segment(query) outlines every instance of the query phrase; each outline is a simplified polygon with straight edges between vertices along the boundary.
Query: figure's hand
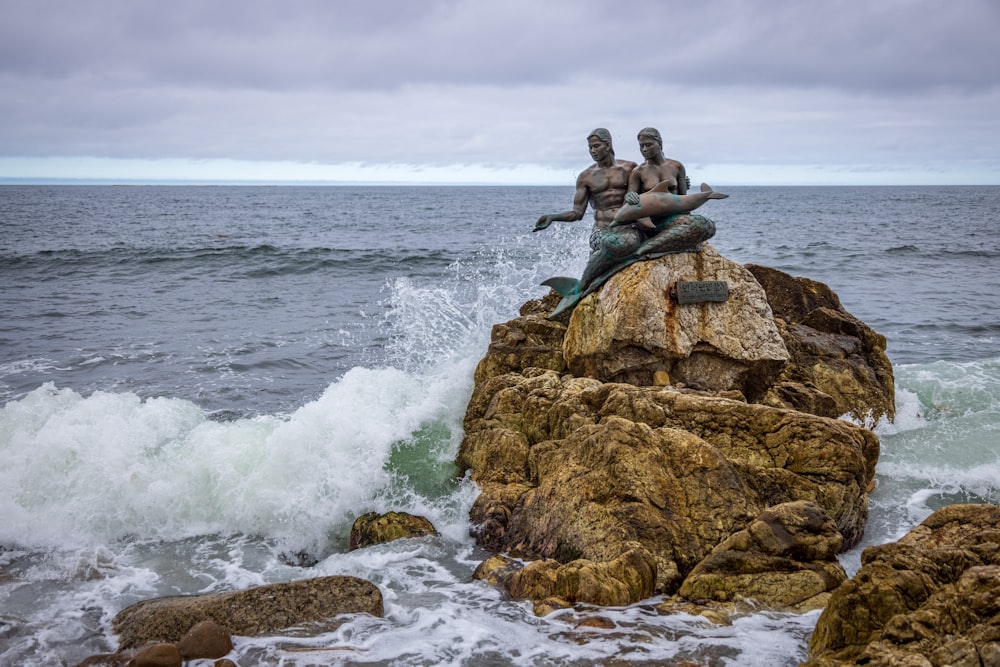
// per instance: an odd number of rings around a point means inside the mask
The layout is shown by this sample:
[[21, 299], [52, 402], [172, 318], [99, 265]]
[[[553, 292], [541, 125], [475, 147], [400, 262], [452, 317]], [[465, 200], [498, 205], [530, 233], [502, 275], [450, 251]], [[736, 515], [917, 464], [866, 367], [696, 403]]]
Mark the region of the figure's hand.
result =
[[634, 191], [631, 191], [626, 193], [624, 200], [626, 204], [637, 206], [640, 205], [640, 197], [638, 193]]
[[553, 221], [552, 216], [548, 215], [542, 215], [537, 221], [533, 230], [531, 231], [535, 232], [543, 230], [550, 226]]

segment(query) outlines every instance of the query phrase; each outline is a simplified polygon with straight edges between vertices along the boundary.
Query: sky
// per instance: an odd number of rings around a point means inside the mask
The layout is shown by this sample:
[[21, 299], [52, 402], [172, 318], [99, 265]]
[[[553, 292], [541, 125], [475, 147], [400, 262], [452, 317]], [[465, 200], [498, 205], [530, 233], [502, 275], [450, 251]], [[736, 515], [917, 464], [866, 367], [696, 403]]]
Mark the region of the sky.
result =
[[594, 127], [610, 129], [618, 158], [641, 162], [635, 133], [646, 126], [661, 130], [666, 156], [682, 161], [693, 181], [724, 185], [885, 185], [1000, 184], [1000, 0], [699, 0], [364, 0], [0, 0], [0, 181], [85, 179], [156, 182], [205, 181], [570, 185], [591, 162], [585, 139]]

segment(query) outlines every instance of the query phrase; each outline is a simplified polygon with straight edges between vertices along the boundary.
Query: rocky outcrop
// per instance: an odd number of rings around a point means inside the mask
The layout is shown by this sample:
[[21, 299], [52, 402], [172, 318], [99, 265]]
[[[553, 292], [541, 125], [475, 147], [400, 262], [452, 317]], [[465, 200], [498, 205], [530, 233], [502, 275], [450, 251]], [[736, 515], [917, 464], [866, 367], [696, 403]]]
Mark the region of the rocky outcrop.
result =
[[[714, 391], [738, 390], [752, 402], [762, 396], [790, 358], [772, 316], [764, 290], [747, 269], [721, 256], [706, 242], [701, 252], [672, 254], [658, 260], [635, 263], [614, 276], [601, 291], [584, 298], [571, 314], [562, 350], [570, 372], [577, 376], [642, 385], [683, 383], [686, 387]], [[707, 302], [695, 305], [677, 303], [671, 292], [678, 281], [724, 281], [728, 286], [728, 298], [720, 302]]]
[[898, 542], [866, 548], [862, 555], [862, 566], [854, 577], [835, 591], [819, 619], [809, 644], [809, 659], [802, 667], [837, 667], [845, 665], [983, 666], [1000, 664], [1000, 507], [993, 505], [954, 505], [938, 510]]
[[768, 267], [749, 265], [748, 269], [762, 285], [779, 329], [791, 356], [789, 362], [762, 402], [835, 418], [848, 415], [863, 423], [873, 424], [884, 417], [893, 420], [895, 413], [893, 371], [885, 352], [886, 339], [843, 309], [838, 297], [827, 285], [805, 278], [797, 278]]
[[832, 592], [848, 578], [836, 557], [842, 547], [842, 537], [835, 524], [818, 505], [807, 501], [797, 501], [768, 508], [746, 527], [727, 538], [693, 569], [680, 587], [679, 597], [689, 600], [710, 600], [718, 602], [738, 602], [748, 600], [771, 609], [801, 612], [824, 607]]
[[383, 612], [381, 591], [373, 584], [359, 578], [344, 576], [325, 577], [256, 587], [239, 591], [200, 595], [159, 598], [138, 603], [119, 612], [112, 621], [114, 632], [119, 635], [121, 649], [126, 650], [154, 642], [179, 642], [199, 621], [213, 621], [233, 635], [258, 635], [305, 623], [325, 623], [342, 614], [363, 613], [381, 617]]
[[438, 534], [432, 523], [427, 518], [403, 512], [397, 512], [392, 511], [384, 514], [369, 512], [357, 518], [352, 526], [349, 539], [349, 550], [353, 550], [398, 539], [436, 535]]
[[[826, 320], [856, 323], [830, 339], [859, 353], [828, 358], [801, 354], [804, 321], [819, 327], [820, 315], [800, 317], [796, 327], [772, 314], [771, 299], [752, 272], [721, 257], [711, 247], [632, 265], [578, 304], [565, 324], [545, 319], [558, 299], [553, 295], [524, 305], [520, 317], [494, 328], [490, 349], [478, 366], [457, 462], [483, 490], [470, 512], [478, 543], [507, 557], [487, 560], [476, 575], [503, 588], [510, 595], [536, 601], [536, 610], [574, 603], [625, 604], [654, 594], [679, 592], [699, 599], [752, 599], [774, 608], [804, 609], [820, 605], [845, 576], [833, 557], [838, 550], [852, 547], [862, 535], [879, 444], [869, 429], [829, 417], [850, 414], [891, 414], [891, 400], [867, 407], [866, 399], [892, 393], [891, 369], [876, 335], [842, 309], [828, 288], [807, 298], [800, 280], [776, 271], [767, 275], [772, 290], [799, 295], [798, 312], [815, 313], [821, 307]], [[669, 295], [677, 280], [725, 280], [731, 287], [729, 301], [678, 304]], [[860, 386], [874, 381], [878, 388], [851, 391], [841, 363], [877, 366], [850, 376]], [[808, 402], [782, 399], [796, 381], [819, 414], [810, 414]], [[827, 379], [837, 376], [841, 390], [836, 397]], [[853, 347], [835, 336], [856, 335]], [[789, 318], [790, 304], [774, 299]]]
[[672, 593], [696, 564], [733, 533], [743, 529], [767, 507], [804, 499], [824, 508], [849, 546], [859, 540], [867, 515], [867, 491], [874, 474], [879, 444], [873, 433], [849, 423], [712, 396], [686, 393], [673, 389], [598, 382], [539, 370], [495, 377], [477, 388], [470, 401], [458, 463], [483, 489], [471, 512], [479, 543], [496, 551], [533, 559], [610, 561], [635, 548], [656, 572], [655, 591]]

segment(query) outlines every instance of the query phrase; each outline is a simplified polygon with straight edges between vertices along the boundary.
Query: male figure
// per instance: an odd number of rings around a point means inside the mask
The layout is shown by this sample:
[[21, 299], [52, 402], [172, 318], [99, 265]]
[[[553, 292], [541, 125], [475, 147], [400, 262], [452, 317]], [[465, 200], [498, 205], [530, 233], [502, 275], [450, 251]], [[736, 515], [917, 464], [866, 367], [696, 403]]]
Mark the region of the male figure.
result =
[[[631, 175], [636, 166], [634, 162], [615, 159], [611, 136], [607, 129], [597, 127], [587, 138], [590, 153], [595, 162], [578, 175], [572, 209], [563, 212], [543, 215], [539, 217], [533, 231], [545, 230], [553, 221], [577, 221], [583, 218], [589, 205], [594, 207], [595, 232], [610, 226], [618, 209], [622, 206]], [[592, 248], [597, 241], [593, 236], [591, 242]]]
[[646, 159], [644, 163], [631, 172], [627, 191], [639, 193], [647, 192], [660, 183], [666, 183], [666, 191], [676, 194], [682, 195], [686, 194], [689, 186], [684, 165], [678, 161], [666, 158], [663, 153], [662, 139], [658, 129], [648, 127], [639, 131], [637, 136], [641, 154]]

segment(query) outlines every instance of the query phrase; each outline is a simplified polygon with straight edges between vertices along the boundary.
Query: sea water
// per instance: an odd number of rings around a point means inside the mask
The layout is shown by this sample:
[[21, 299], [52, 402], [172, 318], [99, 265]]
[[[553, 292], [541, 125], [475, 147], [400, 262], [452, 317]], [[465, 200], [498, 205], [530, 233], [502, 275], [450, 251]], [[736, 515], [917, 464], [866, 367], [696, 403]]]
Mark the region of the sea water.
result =
[[[755, 613], [718, 627], [696, 616], [658, 614], [654, 599], [628, 607], [566, 610], [538, 619], [526, 602], [509, 601], [470, 573], [486, 555], [469, 536], [468, 512], [478, 490], [454, 468], [474, 366], [486, 351], [491, 325], [513, 318], [523, 302], [546, 294], [539, 282], [554, 275], [579, 276], [586, 261], [589, 219], [531, 232], [538, 215], [570, 208], [573, 188], [486, 187], [10, 186], [0, 191], [0, 665], [69, 665], [117, 646], [110, 619], [129, 604], [157, 596], [204, 593], [332, 574], [360, 576], [378, 585], [385, 599], [385, 618], [357, 616], [335, 629], [236, 638], [235, 660], [242, 665], [654, 665], [686, 660], [702, 665], [791, 666], [801, 661], [818, 614]], [[864, 543], [841, 557], [850, 574], [858, 569], [862, 547], [897, 539], [937, 508], [952, 503], [1000, 501], [1000, 187], [723, 188], [730, 196], [700, 209], [718, 223], [713, 246], [736, 262], [761, 264], [824, 282], [837, 292], [846, 309], [886, 336], [896, 379], [897, 419], [873, 425], [883, 444]], [[347, 551], [349, 527], [362, 512], [391, 510], [427, 515], [442, 535]], [[589, 616], [602, 616], [601, 628], [580, 623]]]

